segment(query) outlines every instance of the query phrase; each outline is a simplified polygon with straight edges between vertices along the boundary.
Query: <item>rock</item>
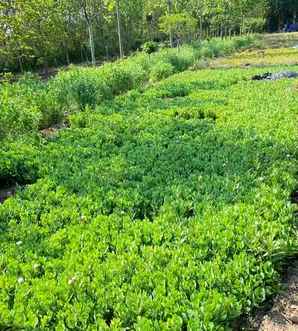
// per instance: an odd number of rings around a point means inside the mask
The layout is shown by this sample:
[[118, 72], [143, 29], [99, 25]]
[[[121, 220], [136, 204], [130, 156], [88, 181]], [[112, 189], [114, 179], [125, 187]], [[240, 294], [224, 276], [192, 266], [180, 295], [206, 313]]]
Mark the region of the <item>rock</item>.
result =
[[252, 79], [253, 80], [271, 80], [273, 81], [283, 79], [287, 79], [296, 78], [298, 77], [298, 73], [297, 72], [287, 71], [280, 71], [282, 72], [272, 73], [266, 72], [266, 73], [258, 75], [253, 76]]
[[292, 78], [296, 78], [298, 77], [298, 73], [296, 72], [287, 71], [283, 71], [281, 72], [272, 74], [270, 78], [267, 79], [273, 80], [288, 79]]

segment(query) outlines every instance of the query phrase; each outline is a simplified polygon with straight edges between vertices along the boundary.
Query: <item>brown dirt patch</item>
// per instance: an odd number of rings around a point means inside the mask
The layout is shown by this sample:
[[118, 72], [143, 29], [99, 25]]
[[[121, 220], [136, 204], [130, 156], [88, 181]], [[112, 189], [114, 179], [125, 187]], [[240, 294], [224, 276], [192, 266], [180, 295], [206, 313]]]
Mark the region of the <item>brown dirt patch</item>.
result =
[[274, 301], [274, 305], [270, 312], [261, 319], [260, 325], [258, 329], [260, 331], [298, 331], [298, 261], [296, 261], [293, 266], [289, 267], [288, 275], [286, 279], [285, 287], [285, 291], [278, 296]]
[[45, 128], [40, 130], [40, 134], [45, 138], [51, 138], [55, 137], [58, 133], [60, 131], [64, 129], [69, 128], [69, 124], [68, 119], [69, 114], [68, 113], [64, 113], [64, 120], [62, 123], [54, 125], [51, 127]]

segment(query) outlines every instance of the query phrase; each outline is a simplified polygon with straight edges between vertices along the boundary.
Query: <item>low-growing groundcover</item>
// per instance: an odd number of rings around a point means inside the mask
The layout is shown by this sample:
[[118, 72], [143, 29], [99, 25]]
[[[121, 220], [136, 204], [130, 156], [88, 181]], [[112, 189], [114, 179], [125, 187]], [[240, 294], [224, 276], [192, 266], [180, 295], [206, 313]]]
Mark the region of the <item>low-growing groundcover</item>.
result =
[[[277, 290], [282, 261], [297, 250], [297, 236], [290, 197], [296, 186], [297, 154], [297, 80], [285, 80], [274, 82], [253, 82], [249, 78], [257, 73], [278, 70], [282, 68], [203, 70], [175, 75], [145, 90], [135, 90], [102, 103], [94, 110], [87, 109], [69, 116], [70, 127], [47, 138], [28, 138], [19, 143], [21, 157], [9, 159], [12, 164], [17, 161], [29, 171], [32, 165], [32, 179], [39, 179], [0, 206], [0, 324], [4, 327], [28, 330], [230, 330], [235, 320], [259, 305]], [[3, 156], [8, 155], [9, 150], [2, 150]]]

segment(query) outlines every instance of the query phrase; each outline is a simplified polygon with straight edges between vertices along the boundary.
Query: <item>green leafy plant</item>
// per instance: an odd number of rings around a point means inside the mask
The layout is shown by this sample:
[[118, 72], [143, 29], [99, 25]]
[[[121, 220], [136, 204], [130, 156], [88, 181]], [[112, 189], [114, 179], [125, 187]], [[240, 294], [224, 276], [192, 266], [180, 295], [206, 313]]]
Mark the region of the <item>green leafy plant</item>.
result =
[[[0, 153], [0, 173], [19, 181], [35, 183], [19, 190], [17, 195], [0, 206], [0, 320], [5, 327], [29, 329], [178, 330], [185, 328], [196, 330], [221, 330], [231, 328], [235, 320], [259, 306], [278, 290], [279, 270], [284, 258], [297, 251], [297, 238], [289, 196], [296, 186], [297, 142], [296, 118], [297, 114], [296, 81], [286, 80], [271, 84], [249, 80], [260, 68], [238, 69], [229, 70], [211, 69], [179, 73], [153, 85], [102, 101], [70, 115], [70, 128], [63, 130], [53, 139], [29, 137], [6, 142]], [[122, 74], [107, 72], [112, 82], [122, 89]]]
[[151, 55], [149, 54], [155, 53], [158, 49], [159, 48], [158, 43], [150, 41], [151, 42], [145, 42], [147, 43], [143, 44], [142, 48], [143, 52], [146, 52], [144, 53]]
[[170, 76], [174, 73], [174, 67], [170, 63], [162, 62], [157, 62], [151, 69], [150, 73], [150, 77], [151, 81], [156, 82], [161, 80]]

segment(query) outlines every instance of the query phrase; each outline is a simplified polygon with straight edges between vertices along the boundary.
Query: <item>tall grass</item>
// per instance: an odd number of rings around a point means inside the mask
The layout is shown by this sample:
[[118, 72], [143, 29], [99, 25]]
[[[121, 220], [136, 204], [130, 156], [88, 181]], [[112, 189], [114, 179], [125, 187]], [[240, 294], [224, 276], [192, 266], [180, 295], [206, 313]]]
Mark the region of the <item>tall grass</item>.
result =
[[228, 40], [214, 39], [183, 46], [178, 49], [163, 49], [151, 55], [141, 52], [123, 60], [105, 64], [100, 67], [73, 67], [61, 71], [53, 78], [46, 83], [26, 76], [15, 84], [0, 84], [0, 138], [9, 136], [50, 126], [62, 120], [65, 112], [70, 113], [83, 110], [87, 107], [92, 108], [104, 101], [133, 89], [141, 88], [148, 83], [159, 81], [175, 73], [184, 71], [194, 65], [203, 58], [210, 58], [225, 55], [250, 46], [255, 43], [255, 37], [239, 37]]

